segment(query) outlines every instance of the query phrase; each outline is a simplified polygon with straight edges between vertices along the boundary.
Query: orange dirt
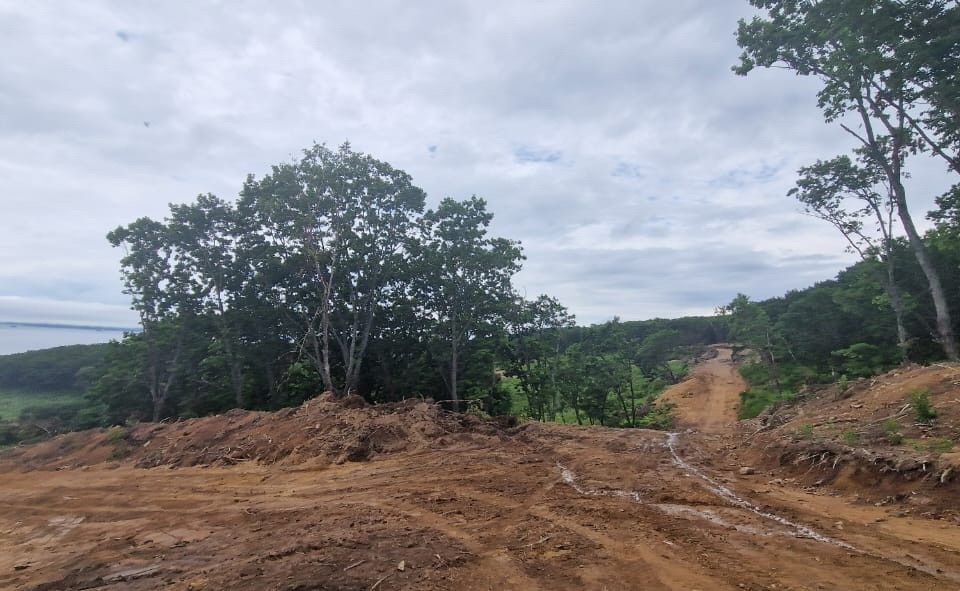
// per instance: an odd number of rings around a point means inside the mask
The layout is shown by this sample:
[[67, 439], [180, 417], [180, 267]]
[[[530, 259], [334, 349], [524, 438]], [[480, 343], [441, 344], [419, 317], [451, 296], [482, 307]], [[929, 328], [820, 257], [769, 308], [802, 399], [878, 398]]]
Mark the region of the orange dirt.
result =
[[[0, 589], [346, 590], [449, 589], [483, 590], [666, 589], [686, 590], [945, 589], [960, 587], [960, 522], [947, 511], [934, 518], [904, 513], [901, 503], [878, 506], [790, 481], [775, 467], [741, 476], [738, 455], [748, 453], [730, 423], [730, 391], [738, 380], [726, 348], [696, 369], [686, 392], [676, 403], [688, 432], [671, 435], [663, 432], [531, 424], [514, 427], [454, 416], [422, 403], [364, 408], [323, 399], [283, 413], [240, 413], [133, 430], [124, 440], [126, 460], [110, 460], [121, 441], [105, 432], [78, 434], [4, 454], [0, 467]], [[756, 428], [750, 424], [741, 437], [751, 437]]]
[[748, 387], [732, 363], [732, 349], [728, 347], [716, 347], [716, 355], [696, 365], [687, 380], [668, 389], [660, 397], [661, 401], [674, 404], [679, 426], [707, 433], [729, 432], [737, 420], [737, 411], [740, 393]]

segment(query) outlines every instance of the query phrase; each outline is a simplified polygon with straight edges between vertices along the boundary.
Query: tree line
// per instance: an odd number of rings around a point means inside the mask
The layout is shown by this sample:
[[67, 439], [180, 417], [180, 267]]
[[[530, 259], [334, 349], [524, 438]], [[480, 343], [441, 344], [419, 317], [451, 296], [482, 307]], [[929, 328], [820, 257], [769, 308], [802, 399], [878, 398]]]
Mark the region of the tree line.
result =
[[418, 395], [446, 402], [453, 409], [477, 408], [493, 414], [520, 413], [535, 419], [637, 426], [654, 410], [648, 401], [667, 383], [678, 378], [678, 367], [669, 365], [679, 347], [702, 344], [716, 332], [710, 319], [702, 319], [694, 335], [666, 328], [644, 335], [618, 321], [591, 328], [575, 328], [575, 319], [559, 301], [545, 294], [528, 301], [517, 294], [512, 282], [524, 258], [520, 243], [488, 234], [493, 215], [482, 198], [444, 199], [434, 208], [425, 208], [425, 194], [406, 173], [344, 144], [336, 150], [314, 144], [296, 161], [276, 165], [263, 177], [248, 176], [235, 203], [205, 193], [189, 204], [173, 204], [164, 220], [141, 218], [108, 233], [109, 242], [122, 250], [121, 275], [142, 329], [111, 345], [87, 395], [105, 408], [109, 421], [196, 416], [233, 408], [276, 408], [296, 404], [325, 390], [337, 396], [356, 394], [376, 403]]

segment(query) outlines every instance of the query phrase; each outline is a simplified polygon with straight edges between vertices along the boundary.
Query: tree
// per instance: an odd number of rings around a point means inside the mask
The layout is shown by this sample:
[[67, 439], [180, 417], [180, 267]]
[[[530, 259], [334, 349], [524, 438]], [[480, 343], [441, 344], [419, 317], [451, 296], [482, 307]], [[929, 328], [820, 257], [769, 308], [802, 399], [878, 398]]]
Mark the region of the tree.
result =
[[730, 328], [733, 338], [756, 351], [762, 360], [770, 368], [770, 372], [779, 394], [782, 393], [778, 360], [780, 345], [783, 339], [770, 319], [768, 314], [758, 303], [750, 301], [749, 297], [743, 294], [738, 294], [732, 302], [724, 307], [724, 311], [730, 314]]
[[183, 276], [183, 269], [175, 266], [175, 252], [166, 225], [144, 217], [125, 227], [119, 227], [108, 234], [107, 238], [114, 247], [122, 247], [126, 253], [121, 262], [125, 293], [131, 296], [133, 309], [138, 312], [143, 332], [146, 384], [152, 406], [152, 420], [160, 420], [169, 394], [182, 369], [182, 356], [185, 343], [187, 318], [195, 312], [190, 306], [191, 301], [181, 289], [187, 284]]
[[561, 348], [561, 330], [574, 325], [575, 319], [557, 299], [544, 294], [531, 301], [520, 299], [516, 302], [510, 321], [510, 328], [512, 340], [511, 355], [511, 370], [519, 378], [521, 387], [528, 400], [528, 406], [536, 419], [542, 421], [555, 417], [561, 406], [557, 378]]
[[[280, 298], [288, 302], [302, 329], [302, 350], [316, 365], [327, 390], [339, 395], [355, 391], [378, 309], [389, 304], [386, 299], [407, 266], [403, 247], [413, 229], [413, 215], [423, 210], [425, 192], [414, 186], [407, 174], [365, 154], [354, 152], [347, 143], [334, 152], [320, 144], [306, 150], [298, 163], [275, 166], [272, 173], [259, 181], [249, 178], [242, 194], [242, 207], [258, 215], [261, 226], [257, 232], [279, 250], [287, 265], [296, 265], [286, 285], [276, 286], [285, 292]], [[339, 359], [334, 359], [334, 347], [339, 351]], [[334, 369], [339, 365], [339, 380]]]
[[828, 161], [820, 161], [799, 171], [800, 177], [795, 188], [790, 191], [806, 208], [807, 213], [832, 224], [845, 238], [851, 251], [857, 253], [863, 261], [878, 259], [883, 263], [886, 272], [880, 281], [888, 295], [896, 319], [898, 345], [905, 358], [909, 338], [904, 318], [905, 308], [896, 276], [894, 251], [894, 213], [896, 206], [882, 172], [871, 159], [865, 158], [864, 166], [856, 166], [848, 156], [840, 156]]
[[241, 342], [240, 326], [244, 312], [239, 310], [242, 285], [239, 281], [241, 276], [237, 269], [236, 244], [238, 234], [236, 230], [236, 212], [230, 204], [211, 194], [199, 195], [193, 204], [170, 205], [171, 214], [168, 223], [169, 240], [176, 251], [177, 277], [186, 282], [180, 289], [186, 296], [195, 299], [194, 306], [200, 313], [213, 320], [230, 378], [230, 383], [236, 407], [244, 408], [244, 360], [240, 350]]
[[417, 303], [419, 315], [428, 319], [434, 336], [447, 351], [443, 356], [445, 368], [444, 377], [454, 408], [461, 406], [458, 379], [464, 349], [473, 340], [499, 329], [513, 302], [512, 276], [519, 270], [523, 255], [518, 243], [502, 238], [487, 237], [488, 228], [493, 216], [486, 209], [486, 202], [476, 197], [463, 201], [446, 198], [436, 208], [425, 213], [422, 217], [417, 238], [409, 242], [411, 258], [417, 265], [410, 285], [413, 300]]
[[[918, 78], [926, 69], [931, 54], [912, 45], [916, 60], [911, 68], [903, 69], [898, 57], [898, 46], [905, 41], [919, 41], [928, 29], [913, 22], [910, 10], [931, 10], [933, 14], [946, 14], [945, 2], [937, 0], [894, 1], [826, 0], [815, 2], [788, 0], [749, 0], [753, 6], [766, 10], [769, 18], [754, 17], [750, 22], [740, 20], [737, 34], [738, 43], [744, 50], [734, 72], [744, 76], [756, 67], [783, 67], [802, 75], [819, 77], [824, 84], [818, 95], [827, 122], [836, 122], [860, 144], [861, 152], [885, 177], [900, 220], [915, 256], [926, 277], [937, 314], [937, 329], [944, 352], [949, 359], [959, 359], [949, 308], [939, 274], [912, 219], [903, 182], [905, 162], [909, 154], [928, 148], [949, 162], [956, 162], [931, 135], [925, 133], [923, 81]], [[948, 96], [941, 85], [946, 79], [938, 77], [936, 96]], [[847, 124], [848, 115], [859, 123], [856, 129]]]

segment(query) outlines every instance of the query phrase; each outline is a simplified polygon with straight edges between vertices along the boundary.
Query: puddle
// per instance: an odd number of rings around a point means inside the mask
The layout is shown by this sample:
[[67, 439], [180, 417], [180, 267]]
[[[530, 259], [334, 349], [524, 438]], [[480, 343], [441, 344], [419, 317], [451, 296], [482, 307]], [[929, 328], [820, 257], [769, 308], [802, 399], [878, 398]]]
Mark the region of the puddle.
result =
[[579, 483], [577, 478], [574, 472], [557, 461], [557, 466], [561, 473], [561, 479], [568, 485], [580, 494], [587, 496], [599, 496], [621, 498], [629, 499], [640, 504], [641, 500], [640, 493], [635, 491], [628, 491], [616, 489], [599, 489], [586, 487]]
[[845, 542], [831, 538], [820, 533], [807, 526], [793, 522], [781, 516], [764, 511], [755, 505], [739, 496], [733, 491], [715, 480], [696, 467], [684, 460], [676, 450], [675, 444], [680, 434], [674, 432], [668, 434], [666, 446], [672, 457], [673, 463], [686, 473], [702, 480], [708, 484], [707, 488], [710, 492], [736, 506], [745, 509], [758, 516], [789, 528], [794, 537], [812, 539], [823, 543], [830, 544], [849, 550], [860, 551]]

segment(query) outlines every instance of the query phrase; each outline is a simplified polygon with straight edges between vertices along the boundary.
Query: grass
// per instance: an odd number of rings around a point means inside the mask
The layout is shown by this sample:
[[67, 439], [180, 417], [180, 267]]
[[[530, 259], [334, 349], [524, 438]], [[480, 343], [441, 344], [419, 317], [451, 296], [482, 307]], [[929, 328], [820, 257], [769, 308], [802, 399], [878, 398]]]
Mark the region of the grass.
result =
[[887, 441], [892, 445], [900, 445], [903, 441], [903, 437], [900, 431], [900, 427], [896, 420], [891, 418], [885, 421], [882, 428]]
[[768, 407], [778, 402], [793, 399], [793, 394], [788, 392], [780, 394], [770, 389], [762, 387], [754, 387], [741, 393], [741, 403], [738, 412], [738, 419], [742, 420], [756, 417]]
[[919, 452], [947, 453], [952, 450], [955, 442], [948, 438], [931, 438], [929, 439], [908, 439], [903, 442]]
[[859, 442], [860, 438], [859, 434], [857, 432], [848, 430], [842, 433], [842, 438], [845, 444], [852, 446], [856, 445]]
[[81, 395], [75, 393], [53, 392], [31, 392], [8, 390], [0, 390], [0, 421], [14, 422], [19, 420], [22, 412], [26, 409], [51, 408], [71, 406], [76, 406], [84, 401]]

